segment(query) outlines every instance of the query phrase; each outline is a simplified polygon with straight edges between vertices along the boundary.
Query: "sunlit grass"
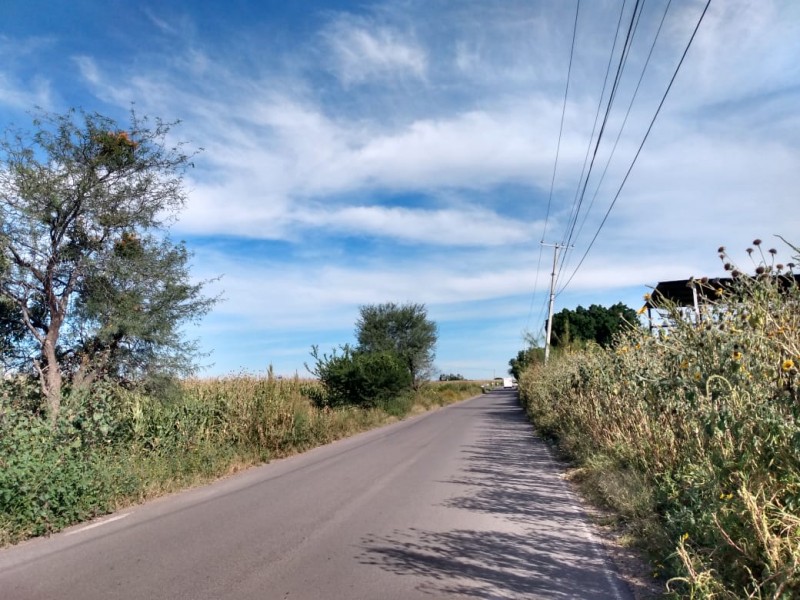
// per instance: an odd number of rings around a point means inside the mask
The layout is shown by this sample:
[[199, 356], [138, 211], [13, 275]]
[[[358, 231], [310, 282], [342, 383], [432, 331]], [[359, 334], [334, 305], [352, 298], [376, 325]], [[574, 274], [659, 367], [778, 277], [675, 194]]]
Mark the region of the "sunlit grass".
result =
[[682, 316], [676, 306], [671, 308], [671, 326], [654, 335], [643, 329], [627, 333], [611, 351], [598, 348], [563, 354], [546, 367], [532, 367], [521, 379], [521, 397], [539, 431], [558, 440], [561, 448], [581, 467], [580, 479], [593, 496], [615, 511], [629, 530], [650, 550], [661, 574], [675, 577], [669, 586], [676, 594], [699, 598], [800, 598], [800, 398], [797, 366], [800, 361], [800, 289], [787, 278], [786, 267], [771, 262], [766, 254], [756, 277], [736, 276], [736, 284], [708, 307], [700, 324]]

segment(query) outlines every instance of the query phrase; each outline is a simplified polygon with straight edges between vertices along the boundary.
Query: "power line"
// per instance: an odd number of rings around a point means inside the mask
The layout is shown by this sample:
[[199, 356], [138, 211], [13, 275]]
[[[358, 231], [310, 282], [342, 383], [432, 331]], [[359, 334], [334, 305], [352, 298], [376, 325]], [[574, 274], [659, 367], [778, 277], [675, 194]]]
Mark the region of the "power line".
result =
[[528, 329], [535, 299], [538, 288], [539, 271], [540, 271], [543, 252], [543, 244], [545, 239], [551, 206], [555, 180], [563, 133], [563, 129], [573, 62], [578, 21], [580, 9], [580, 0], [577, 0], [575, 14], [570, 52], [562, 110], [561, 120], [555, 158], [546, 214], [535, 275], [534, 287], [525, 328]]
[[649, 64], [669, 10], [672, 0], [668, 0], [647, 57], [644, 64], [638, 81], [633, 93], [624, 118], [600, 178], [598, 182], [591, 200], [575, 237], [579, 238], [585, 224], [593, 206], [606, 175], [611, 161], [614, 155], [624, 129], [626, 125], [646, 71]]
[[[563, 245], [567, 246], [571, 244], [588, 183], [606, 127], [619, 85], [638, 23], [638, 17], [640, 13], [641, 0], [636, 0], [628, 27], [619, 62], [601, 126], [595, 145], [588, 171], [577, 202], [574, 206], [567, 227], [568, 233], [562, 241]], [[565, 251], [562, 255], [558, 271], [560, 276], [569, 253]]]
[[615, 205], [651, 131], [660, 112], [697, 33], [710, 5], [711, 0], [708, 0], [701, 14], [683, 53], [658, 106], [649, 126], [627, 171], [615, 195], [596, 232], [578, 264], [567, 281], [558, 293], [560, 294], [569, 284], [582, 265], [607, 220], [608, 216]]
[[580, 193], [581, 183], [584, 177], [592, 146], [592, 143], [597, 126], [605, 95], [606, 88], [609, 80], [609, 75], [615, 52], [627, 0], [623, 0], [621, 7], [616, 30], [608, 61], [606, 70], [594, 120], [592, 129], [583, 163], [581, 172], [576, 190], [575, 196], [570, 214], [570, 219], [577, 203]]

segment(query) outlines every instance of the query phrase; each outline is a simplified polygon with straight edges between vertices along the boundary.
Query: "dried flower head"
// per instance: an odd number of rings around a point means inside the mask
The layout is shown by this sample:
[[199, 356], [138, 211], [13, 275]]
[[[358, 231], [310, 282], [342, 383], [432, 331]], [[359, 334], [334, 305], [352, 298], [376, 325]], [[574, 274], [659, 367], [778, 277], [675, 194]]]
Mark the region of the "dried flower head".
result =
[[731, 271], [733, 268], [734, 267], [730, 264], [732, 263], [725, 263], [724, 268], [724, 270], [729, 271]]
[[760, 275], [764, 273], [765, 273], [765, 268], [762, 266], [760, 266], [755, 269], [756, 274]]
[[753, 252], [753, 248], [748, 247], [746, 250], [746, 251], [750, 256]]
[[754, 246], [761, 246], [759, 245], [763, 242], [760, 239], [756, 239], [752, 242]]
[[796, 265], [792, 262], [786, 264], [789, 269], [793, 269]]
[[777, 250], [773, 248], [770, 248], [768, 252], [773, 256], [777, 254]]
[[720, 246], [718, 249], [718, 253], [723, 253], [725, 252], [725, 248], [724, 246]]
[[776, 269], [779, 271], [783, 270], [784, 266], [783, 264], [779, 263], [776, 265]]

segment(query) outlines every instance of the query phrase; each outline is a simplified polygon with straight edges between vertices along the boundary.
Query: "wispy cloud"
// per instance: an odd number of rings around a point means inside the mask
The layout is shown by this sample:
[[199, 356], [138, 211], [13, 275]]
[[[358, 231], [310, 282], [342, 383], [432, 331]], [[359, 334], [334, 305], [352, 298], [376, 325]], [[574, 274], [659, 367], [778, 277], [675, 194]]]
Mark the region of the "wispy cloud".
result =
[[37, 53], [48, 48], [52, 44], [52, 40], [39, 36], [22, 39], [0, 35], [0, 54], [3, 58], [3, 62], [0, 66], [0, 105], [15, 110], [29, 110], [36, 106], [48, 110], [52, 109], [55, 103], [54, 93], [49, 79], [30, 70], [27, 65]]
[[356, 84], [375, 79], [391, 79], [401, 77], [411, 77], [424, 80], [427, 69], [427, 56], [423, 48], [414, 40], [413, 36], [390, 27], [374, 24], [363, 18], [358, 18], [348, 15], [342, 15], [335, 19], [322, 31], [321, 35], [330, 51], [332, 71], [346, 84]]
[[148, 20], [161, 32], [170, 35], [178, 35], [181, 31], [181, 29], [171, 24], [165, 19], [159, 16], [150, 8], [144, 5], [141, 10]]
[[21, 110], [28, 110], [37, 106], [46, 110], [50, 109], [54, 106], [53, 92], [49, 81], [45, 79], [36, 77], [27, 81], [22, 81], [8, 74], [0, 72], [0, 105], [4, 105], [10, 108]]
[[[549, 194], [559, 131], [574, 4], [526, 1], [440, 3], [411, 0], [402, 3], [372, 2], [343, 11], [317, 5], [299, 11], [293, 6], [222, 12], [213, 23], [187, 3], [168, 10], [137, 9], [142, 37], [154, 43], [116, 53], [104, 46], [76, 45], [27, 72], [20, 61], [0, 67], [0, 104], [19, 106], [41, 98], [57, 104], [62, 96], [126, 112], [133, 100], [140, 112], [183, 121], [175, 136], [203, 149], [188, 180], [189, 202], [174, 231], [195, 248], [197, 277], [226, 274], [216, 286], [229, 299], [208, 319], [204, 335], [217, 341], [233, 330], [248, 342], [219, 342], [224, 351], [243, 357], [263, 339], [272, 355], [286, 358], [320, 333], [320, 344], [350, 330], [359, 304], [391, 300], [427, 302], [441, 323], [451, 323], [449, 353], [465, 346], [463, 329], [486, 331], [502, 366], [516, 351], [537, 280], [536, 316], [551, 266], [538, 245], [547, 218], [547, 242], [562, 239], [574, 205], [621, 3], [582, 3], [575, 59], [552, 198]], [[715, 247], [744, 245], [753, 238], [800, 231], [795, 191], [800, 187], [800, 62], [800, 4], [732, 0], [713, 4], [637, 164], [588, 257], [558, 301], [588, 304], [606, 299], [639, 301], [642, 287], [660, 280], [719, 272]], [[644, 133], [704, 3], [673, 2], [643, 84], [603, 183], [567, 258], [562, 284], [594, 237]], [[647, 5], [606, 131], [581, 211], [589, 207], [643, 60], [665, 4]], [[209, 35], [220, 24], [238, 32], [236, 40]], [[444, 364], [457, 367], [459, 356], [440, 356]], [[461, 364], [477, 365], [478, 359], [463, 352]]]

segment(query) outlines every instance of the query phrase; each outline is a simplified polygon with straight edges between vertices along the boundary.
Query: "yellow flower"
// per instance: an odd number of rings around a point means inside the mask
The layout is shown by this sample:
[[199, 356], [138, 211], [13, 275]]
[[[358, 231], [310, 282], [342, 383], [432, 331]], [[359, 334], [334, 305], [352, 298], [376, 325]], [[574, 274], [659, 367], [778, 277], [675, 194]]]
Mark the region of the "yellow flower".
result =
[[689, 535], [688, 533], [684, 533], [680, 538], [681, 543], [682, 542], [684, 542], [689, 539]]
[[702, 376], [700, 372], [698, 371], [694, 373], [694, 378], [697, 382], [698, 381], [700, 380]]
[[732, 354], [732, 356], [733, 360], [740, 361], [742, 358], [742, 353], [739, 351], [734, 351]]
[[650, 301], [651, 297], [652, 296], [648, 293], [645, 293], [643, 297], [644, 300], [646, 301]]
[[785, 371], [789, 371], [793, 369], [795, 365], [794, 361], [791, 359], [787, 359], [783, 361], [782, 366], [782, 370]]
[[680, 368], [684, 370], [688, 368], [689, 364], [688, 360], [684, 359], [680, 364]]

